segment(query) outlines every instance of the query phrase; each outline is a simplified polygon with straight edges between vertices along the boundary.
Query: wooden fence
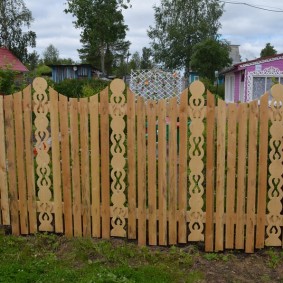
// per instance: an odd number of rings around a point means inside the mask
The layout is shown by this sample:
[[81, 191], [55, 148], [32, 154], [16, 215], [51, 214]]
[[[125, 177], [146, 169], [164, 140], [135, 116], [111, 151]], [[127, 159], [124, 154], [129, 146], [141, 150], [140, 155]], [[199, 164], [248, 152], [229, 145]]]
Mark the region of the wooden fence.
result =
[[204, 241], [206, 251], [221, 251], [225, 249], [244, 249], [248, 253], [265, 246], [282, 246], [283, 142], [283, 86], [277, 84], [272, 88], [273, 100], [268, 102], [268, 94], [263, 95], [259, 102], [228, 104], [219, 99], [216, 107], [214, 96], [208, 92], [205, 106], [204, 87], [201, 82], [195, 82], [181, 94], [180, 103], [174, 98], [157, 102], [136, 97], [129, 89], [124, 96], [125, 84], [120, 80], [114, 80], [110, 86], [111, 92], [107, 89], [89, 98], [69, 99], [49, 87], [43, 78], [36, 78], [33, 83], [21, 92], [0, 98], [0, 225], [11, 225], [13, 235], [31, 234], [41, 231], [63, 233], [69, 237], [94, 237], [107, 239], [112, 236], [136, 239], [140, 245], [166, 245], [185, 244], [189, 242]]

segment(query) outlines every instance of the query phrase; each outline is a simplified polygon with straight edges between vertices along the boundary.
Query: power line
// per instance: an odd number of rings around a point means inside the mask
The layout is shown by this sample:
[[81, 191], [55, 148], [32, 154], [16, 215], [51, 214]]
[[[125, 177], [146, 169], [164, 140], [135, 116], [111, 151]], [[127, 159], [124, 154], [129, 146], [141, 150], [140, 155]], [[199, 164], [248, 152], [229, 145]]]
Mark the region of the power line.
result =
[[[265, 8], [262, 6], [257, 6], [247, 3], [243, 2], [239, 2], [223, 1], [219, 1], [221, 2], [229, 4], [232, 4], [243, 5], [258, 9], [266, 11], [279, 13], [283, 13], [283, 10], [279, 8], [270, 9], [266, 8]], [[275, 9], [279, 9], [280, 10], [275, 10]]]

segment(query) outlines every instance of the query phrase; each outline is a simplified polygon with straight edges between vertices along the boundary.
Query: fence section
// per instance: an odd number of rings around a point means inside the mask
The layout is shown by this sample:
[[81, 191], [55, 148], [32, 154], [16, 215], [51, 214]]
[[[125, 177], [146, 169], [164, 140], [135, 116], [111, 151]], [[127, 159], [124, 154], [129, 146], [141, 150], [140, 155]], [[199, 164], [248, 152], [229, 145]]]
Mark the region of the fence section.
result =
[[125, 95], [125, 86], [122, 80], [113, 80], [109, 88], [89, 98], [69, 99], [49, 87], [44, 79], [36, 78], [33, 83], [33, 95], [31, 85], [22, 92], [0, 98], [0, 225], [11, 225], [13, 234], [30, 234], [40, 231], [63, 233], [69, 237], [94, 237], [108, 239], [112, 236], [136, 239], [140, 245], [172, 245], [204, 240], [206, 251], [221, 251], [225, 249], [244, 249], [248, 253], [265, 246], [282, 246], [282, 207], [283, 159], [282, 155], [283, 111], [283, 87], [277, 84], [272, 88], [273, 100], [268, 102], [268, 94], [263, 95], [260, 100], [249, 103], [227, 105], [224, 101], [218, 100], [217, 106], [213, 95], [208, 91], [205, 106], [204, 86], [197, 81], [181, 94], [180, 103], [175, 99], [154, 101], [136, 97], [129, 89]]

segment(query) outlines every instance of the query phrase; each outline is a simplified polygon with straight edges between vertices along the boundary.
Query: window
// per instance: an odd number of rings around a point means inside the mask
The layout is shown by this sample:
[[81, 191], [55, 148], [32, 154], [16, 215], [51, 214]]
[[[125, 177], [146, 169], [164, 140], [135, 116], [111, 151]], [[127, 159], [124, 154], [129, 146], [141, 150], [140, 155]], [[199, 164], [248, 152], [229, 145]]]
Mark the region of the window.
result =
[[225, 77], [225, 101], [228, 102], [234, 102], [234, 98], [235, 82], [235, 76], [233, 75], [229, 75]]

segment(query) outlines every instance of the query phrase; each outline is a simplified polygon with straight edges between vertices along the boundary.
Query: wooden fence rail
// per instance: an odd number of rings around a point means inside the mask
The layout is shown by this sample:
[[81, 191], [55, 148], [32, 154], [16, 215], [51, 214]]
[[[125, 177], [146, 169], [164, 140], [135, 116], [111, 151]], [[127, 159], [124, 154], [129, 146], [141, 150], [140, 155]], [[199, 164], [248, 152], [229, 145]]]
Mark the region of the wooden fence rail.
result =
[[269, 93], [264, 94], [259, 101], [228, 105], [220, 99], [217, 104], [213, 96], [208, 90], [205, 103], [203, 83], [196, 82], [181, 94], [180, 103], [174, 98], [157, 102], [137, 97], [128, 89], [125, 95], [125, 86], [122, 80], [114, 80], [110, 86], [111, 92], [107, 89], [89, 98], [69, 99], [49, 87], [43, 78], [36, 78], [32, 85], [20, 92], [0, 98], [0, 225], [11, 225], [13, 235], [31, 234], [41, 231], [63, 233], [69, 237], [94, 237], [108, 239], [113, 236], [137, 240], [140, 245], [173, 245], [204, 240], [206, 251], [221, 251], [225, 249], [243, 249], [248, 253], [265, 246], [282, 246], [283, 150], [283, 86], [278, 84], [272, 87], [272, 100], [268, 101]]

